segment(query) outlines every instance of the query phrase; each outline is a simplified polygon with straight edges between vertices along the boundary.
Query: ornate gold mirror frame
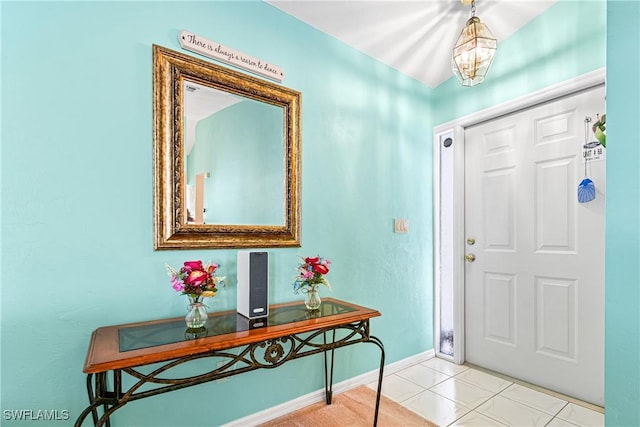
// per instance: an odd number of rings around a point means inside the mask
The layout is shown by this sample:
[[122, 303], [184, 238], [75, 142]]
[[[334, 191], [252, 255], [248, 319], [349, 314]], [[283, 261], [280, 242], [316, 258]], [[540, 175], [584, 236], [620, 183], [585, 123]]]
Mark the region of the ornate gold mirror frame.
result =
[[[237, 72], [154, 44], [153, 48], [154, 160], [154, 249], [277, 247], [300, 246], [300, 123], [301, 94], [296, 91]], [[283, 112], [284, 157], [283, 162], [284, 189], [283, 224], [254, 225], [238, 224], [195, 224], [187, 219], [184, 135], [184, 82], [190, 82], [282, 108]], [[248, 121], [245, 126], [253, 125]]]

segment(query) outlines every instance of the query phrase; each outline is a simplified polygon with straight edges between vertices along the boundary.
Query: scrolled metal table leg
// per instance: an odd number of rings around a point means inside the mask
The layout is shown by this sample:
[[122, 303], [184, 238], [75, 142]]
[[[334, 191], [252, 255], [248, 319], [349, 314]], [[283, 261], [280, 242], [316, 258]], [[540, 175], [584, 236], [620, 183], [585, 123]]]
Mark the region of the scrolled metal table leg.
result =
[[101, 405], [101, 403], [95, 403], [90, 405], [89, 405], [79, 416], [74, 424], [74, 427], [81, 427], [83, 422], [89, 414], [90, 413], [96, 413], [96, 417], [94, 421], [94, 426], [97, 425], [98, 421], [97, 414], [97, 407]]
[[[89, 398], [90, 405], [92, 405], [95, 401], [95, 397], [94, 392], [91, 381], [93, 374], [88, 374], [87, 377], [87, 390]], [[97, 422], [98, 418], [97, 407], [95, 407], [91, 410], [94, 426], [98, 423]], [[97, 377], [96, 376], [96, 381], [98, 381]]]
[[[74, 427], [81, 427], [86, 418], [91, 414], [94, 427], [106, 426], [104, 427], [110, 427], [110, 416], [115, 410], [124, 405], [127, 401], [116, 404], [109, 403], [102, 398], [107, 394], [106, 373], [97, 373], [94, 378], [95, 390], [92, 384], [92, 380], [93, 374], [87, 374], [87, 390], [90, 404], [84, 409], [74, 423]], [[98, 407], [103, 406], [103, 415], [100, 417], [98, 413]]]
[[382, 390], [382, 385], [384, 370], [385, 355], [384, 346], [382, 342], [378, 338], [374, 336], [370, 336], [368, 341], [364, 342], [369, 342], [375, 344], [380, 348], [381, 352], [380, 366], [379, 369], [378, 382], [376, 398], [376, 403], [374, 415], [374, 419], [373, 426], [376, 427], [377, 425], [381, 394]]
[[[105, 386], [105, 380], [104, 375], [95, 375], [95, 391], [92, 382], [94, 375], [90, 373], [87, 376], [86, 384], [89, 401], [89, 405], [81, 413], [74, 424], [75, 427], [80, 427], [88, 415], [91, 413], [94, 426], [97, 425], [99, 420], [97, 408], [103, 404], [97, 400], [96, 393], [99, 393]], [[106, 411], [106, 404], [105, 409]]]
[[[325, 384], [325, 400], [328, 405], [332, 403], [332, 392], [334, 364], [334, 352], [335, 348], [332, 347], [330, 351], [330, 367], [328, 361], [327, 350], [324, 351], [324, 362]], [[332, 332], [332, 343], [335, 342], [335, 328]], [[324, 332], [324, 342], [325, 348], [327, 344], [326, 332]]]

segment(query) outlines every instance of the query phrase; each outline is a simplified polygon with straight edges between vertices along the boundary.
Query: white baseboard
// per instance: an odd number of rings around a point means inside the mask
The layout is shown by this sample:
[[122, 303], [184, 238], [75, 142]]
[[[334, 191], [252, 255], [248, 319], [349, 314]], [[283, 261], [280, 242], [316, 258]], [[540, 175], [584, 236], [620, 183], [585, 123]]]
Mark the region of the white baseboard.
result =
[[[225, 427], [245, 427], [258, 425], [313, 404], [324, 400], [324, 389], [320, 389], [292, 400], [225, 424]], [[376, 369], [371, 371], [343, 381], [333, 385], [333, 394], [336, 395], [356, 387], [376, 382], [378, 378], [378, 370]], [[426, 361], [436, 356], [434, 350], [429, 350], [387, 365], [385, 365], [384, 372], [385, 376], [402, 370], [411, 366]]]

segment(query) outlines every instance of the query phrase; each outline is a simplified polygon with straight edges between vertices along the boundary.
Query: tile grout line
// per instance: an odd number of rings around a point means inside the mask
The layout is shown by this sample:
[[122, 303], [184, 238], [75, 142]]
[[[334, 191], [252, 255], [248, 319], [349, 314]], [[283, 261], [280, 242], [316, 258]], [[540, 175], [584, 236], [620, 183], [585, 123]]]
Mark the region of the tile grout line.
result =
[[[473, 368], [469, 368], [454, 375], [450, 377], [450, 379], [454, 378], [466, 384], [485, 392], [491, 393], [491, 396], [487, 398], [480, 403], [476, 404], [471, 410], [455, 420], [449, 424], [449, 426], [453, 424], [469, 414], [469, 413], [474, 412], [490, 419], [494, 421], [498, 422], [503, 425], [500, 421], [492, 417], [481, 412], [476, 411], [478, 408], [491, 400], [500, 394], [503, 390], [496, 392], [492, 390], [489, 390], [471, 382], [467, 381], [463, 378], [458, 378], [458, 375], [462, 374]], [[470, 407], [462, 403], [459, 403], [465, 407], [470, 408]]]
[[418, 386], [424, 390], [406, 399], [399, 403], [404, 407], [409, 410], [417, 414], [432, 423], [436, 423], [432, 420], [427, 418], [422, 414], [417, 412], [411, 408], [405, 405], [404, 403], [425, 392], [428, 391], [442, 398], [451, 402], [456, 405], [459, 405], [470, 410], [464, 414], [447, 425], [454, 423], [461, 418], [465, 416], [469, 413], [475, 409], [473, 409], [466, 405], [439, 394], [430, 389], [454, 377], [458, 374], [453, 375], [422, 365], [422, 366], [435, 372], [440, 373], [448, 377], [438, 382], [427, 388], [415, 382], [408, 378], [403, 377], [398, 374], [398, 377], [406, 380]]
[[564, 404], [561, 409], [556, 412], [555, 415], [550, 414], [547, 412], [538, 408], [534, 407], [527, 403], [512, 399], [507, 396], [501, 395], [502, 398], [509, 400], [516, 403], [527, 407], [535, 411], [545, 415], [551, 416], [551, 418], [545, 425], [546, 427], [550, 423], [555, 419], [558, 419], [573, 424], [573, 423], [562, 418], [558, 418], [558, 414], [571, 403], [567, 401], [564, 401]]
[[397, 376], [412, 383], [424, 389], [423, 391], [426, 391], [454, 377], [446, 373], [441, 372], [423, 365], [423, 367], [429, 369], [433, 371], [447, 376], [447, 378], [437, 382], [430, 386], [425, 388], [426, 387], [414, 381], [410, 378], [402, 377], [404, 376], [399, 375]]
[[[552, 416], [552, 418], [556, 418], [561, 411], [568, 406], [570, 402], [563, 399], [560, 399], [554, 396], [550, 396], [555, 398], [565, 403], [562, 406], [558, 411], [553, 414], [551, 414], [541, 409], [537, 408], [533, 406], [529, 403], [513, 399], [509, 397], [501, 394], [508, 389], [503, 389], [499, 394], [502, 398], [507, 399], [513, 402], [521, 404], [539, 412]], [[536, 391], [536, 390], [530, 389]], [[521, 386], [524, 387], [526, 386]], [[547, 393], [542, 393], [545, 394]]]
[[[475, 406], [468, 412], [463, 415], [450, 423], [448, 426], [452, 425], [472, 412], [475, 412], [494, 421], [499, 422], [501, 425], [502, 423], [487, 415], [481, 412], [476, 411], [478, 408], [491, 400], [496, 397], [500, 393], [495, 393], [485, 400]], [[477, 387], [476, 385], [460, 380], [466, 383]], [[470, 407], [466, 405], [461, 403], [460, 404], [468, 408]], [[480, 388], [481, 390], [488, 391], [484, 389]]]
[[[570, 422], [566, 420], [561, 419], [556, 416], [569, 405], [569, 402], [565, 402], [567, 403], [560, 409], [557, 414], [553, 416], [553, 417], [545, 426], [545, 427], [549, 425], [554, 420], [558, 419], [566, 422]], [[573, 424], [572, 422], [571, 424]]]
[[568, 402], [596, 412], [604, 414], [604, 408], [600, 406], [557, 392], [520, 380], [472, 364], [465, 362], [464, 365], [477, 370], [483, 372], [528, 388]]
[[[450, 376], [447, 379], [439, 383], [435, 384], [431, 387], [428, 390], [437, 395], [448, 400], [453, 402], [454, 404], [458, 404], [466, 408], [470, 409], [469, 411], [457, 418], [447, 425], [450, 426], [474, 411], [481, 415], [491, 419], [497, 422], [499, 422], [498, 420], [476, 411], [478, 408], [498, 395], [501, 392], [495, 392], [491, 390], [488, 390], [470, 382], [466, 381], [461, 378], [455, 378], [459, 375], [463, 373], [469, 371], [466, 369]], [[486, 392], [491, 393], [491, 396], [483, 400], [479, 403], [474, 406], [470, 406], [464, 403], [456, 401], [447, 397], [436, 392], [431, 390], [439, 384], [450, 379], [454, 379], [454, 378], [466, 384], [477, 388], [481, 390]]]
[[[508, 386], [496, 392], [489, 390], [471, 382], [467, 381], [463, 378], [455, 378], [464, 383], [470, 385], [487, 392], [492, 393], [492, 395], [478, 404], [472, 407], [460, 402], [453, 401], [472, 410], [450, 422], [448, 426], [452, 425], [470, 413], [475, 412], [494, 421], [501, 423], [501, 421], [494, 418], [489, 414], [484, 413], [476, 410], [481, 406], [498, 396], [515, 403], [520, 404], [543, 415], [551, 416], [545, 427], [555, 419], [561, 420], [568, 423], [568, 421], [558, 417], [558, 414], [571, 403], [569, 401], [535, 389], [512, 379], [511, 377], [494, 375], [493, 371], [477, 369], [478, 371], [486, 373], [508, 382], [512, 382]], [[528, 403], [516, 400], [502, 394], [514, 385], [518, 385], [527, 388], [531, 390], [540, 392], [546, 395], [560, 400], [564, 402], [561, 408], [552, 414], [533, 406]], [[454, 378], [466, 371], [466, 370], [450, 377], [449, 379]], [[470, 367], [471, 370], [476, 367]], [[446, 396], [441, 396], [448, 399]], [[436, 391], [435, 393], [439, 395]]]
[[[442, 375], [444, 378], [427, 387], [417, 382], [411, 376], [407, 377], [394, 373], [389, 375], [408, 382], [414, 385], [421, 390], [405, 399], [397, 402], [407, 409], [432, 422], [422, 414], [405, 405], [406, 402], [427, 391], [467, 410], [462, 415], [447, 423], [446, 426], [451, 426], [466, 416], [472, 413], [489, 419], [502, 425], [502, 421], [496, 419], [490, 415], [477, 411], [480, 407], [498, 396], [502, 397], [510, 401], [528, 408], [541, 414], [551, 417], [545, 427], [556, 420], [574, 425], [574, 421], [569, 421], [557, 416], [571, 404], [598, 412], [603, 413], [603, 408], [570, 397], [517, 379], [466, 363], [462, 366], [469, 368], [456, 373], [447, 372], [419, 363], [419, 365], [435, 373]], [[434, 388], [451, 379], [455, 379], [492, 395], [470, 405], [433, 391]], [[535, 392], [539, 392], [562, 401], [563, 405], [552, 413], [534, 406], [530, 402], [517, 400], [502, 394], [514, 386], [520, 386]], [[510, 384], [496, 392], [464, 379], [460, 375], [468, 371], [473, 369], [509, 383]]]
[[[396, 401], [398, 403], [404, 406], [404, 402], [405, 402], [411, 399], [427, 390], [424, 387], [417, 384], [412, 381], [405, 378], [399, 375], [396, 374], [398, 373], [392, 373], [394, 374], [390, 374], [390, 376], [395, 376], [400, 379], [407, 381], [421, 388], [423, 390], [418, 391], [417, 393], [413, 394], [406, 398], [400, 401]], [[385, 396], [387, 397], [395, 401], [395, 400], [390, 397], [391, 396]], [[384, 395], [384, 391], [382, 394]]]

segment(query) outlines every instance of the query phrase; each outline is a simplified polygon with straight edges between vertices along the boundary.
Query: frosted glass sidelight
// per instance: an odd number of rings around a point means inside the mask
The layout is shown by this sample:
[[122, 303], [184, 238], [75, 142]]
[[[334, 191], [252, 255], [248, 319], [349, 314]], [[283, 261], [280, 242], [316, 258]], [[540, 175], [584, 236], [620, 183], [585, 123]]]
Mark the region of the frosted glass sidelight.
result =
[[438, 252], [439, 260], [439, 281], [439, 301], [435, 302], [439, 305], [439, 339], [437, 351], [448, 356], [454, 356], [453, 344], [454, 340], [453, 303], [453, 184], [454, 180], [453, 169], [454, 150], [448, 137], [443, 143], [440, 150], [440, 236]]

